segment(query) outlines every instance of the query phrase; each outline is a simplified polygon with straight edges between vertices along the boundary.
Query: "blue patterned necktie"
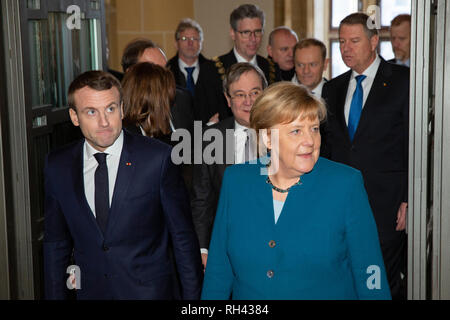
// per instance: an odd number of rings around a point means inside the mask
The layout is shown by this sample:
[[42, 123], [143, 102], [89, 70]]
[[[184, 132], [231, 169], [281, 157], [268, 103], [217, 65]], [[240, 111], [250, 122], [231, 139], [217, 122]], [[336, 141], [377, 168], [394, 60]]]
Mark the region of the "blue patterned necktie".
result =
[[348, 132], [349, 130], [350, 141], [353, 141], [354, 136], [359, 122], [362, 110], [363, 102], [363, 92], [362, 81], [367, 77], [364, 75], [360, 75], [355, 77], [357, 84], [352, 98], [348, 122]]
[[96, 219], [101, 230], [105, 233], [108, 216], [109, 206], [109, 192], [108, 175], [108, 171], [106, 159], [107, 153], [95, 153], [94, 156], [98, 162], [98, 166], [95, 172], [94, 180], [95, 186], [95, 205]]
[[185, 69], [187, 73], [186, 89], [190, 92], [192, 96], [194, 96], [195, 90], [195, 85], [193, 77], [193, 74], [195, 67], [185, 67]]

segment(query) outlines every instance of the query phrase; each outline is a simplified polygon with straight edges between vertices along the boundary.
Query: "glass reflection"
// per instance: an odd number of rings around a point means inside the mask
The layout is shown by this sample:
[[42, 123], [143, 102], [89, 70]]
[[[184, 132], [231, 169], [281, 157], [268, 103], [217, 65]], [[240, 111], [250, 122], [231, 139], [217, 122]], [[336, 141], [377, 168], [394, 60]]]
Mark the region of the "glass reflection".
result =
[[30, 9], [35, 10], [39, 10], [40, 8], [40, 0], [27, 0], [27, 8]]
[[102, 69], [101, 29], [99, 19], [81, 19], [81, 29], [68, 29], [65, 22], [70, 16], [65, 13], [50, 12], [46, 20], [29, 20], [30, 44], [30, 70], [32, 83], [31, 87], [32, 93], [32, 107], [51, 105], [58, 108], [67, 107], [67, 95], [68, 87], [73, 79], [81, 73], [90, 70]]
[[392, 0], [386, 1], [380, 0], [381, 14], [381, 20], [382, 26], [389, 26], [393, 18], [400, 14], [411, 14], [411, 0]]

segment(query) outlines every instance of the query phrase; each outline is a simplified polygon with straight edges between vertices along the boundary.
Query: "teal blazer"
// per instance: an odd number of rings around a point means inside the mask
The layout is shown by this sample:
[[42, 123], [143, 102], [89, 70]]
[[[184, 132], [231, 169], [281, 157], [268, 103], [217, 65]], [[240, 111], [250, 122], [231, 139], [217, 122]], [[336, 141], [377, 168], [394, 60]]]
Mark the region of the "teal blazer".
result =
[[302, 184], [291, 188], [277, 223], [274, 222], [272, 188], [266, 181], [267, 175], [261, 174], [262, 164], [245, 164], [230, 166], [225, 173], [210, 246], [201, 299], [223, 300], [228, 298], [245, 300], [282, 299], [387, 299], [391, 298], [378, 238], [377, 230], [360, 171], [320, 157], [313, 170], [301, 177]]

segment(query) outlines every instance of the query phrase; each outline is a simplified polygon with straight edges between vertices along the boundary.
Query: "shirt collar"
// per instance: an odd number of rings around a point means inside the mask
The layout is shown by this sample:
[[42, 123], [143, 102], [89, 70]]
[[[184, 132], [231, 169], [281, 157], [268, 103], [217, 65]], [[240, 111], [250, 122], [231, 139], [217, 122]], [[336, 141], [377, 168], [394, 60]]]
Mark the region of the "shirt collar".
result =
[[396, 64], [402, 65], [405, 66], [410, 67], [410, 59], [408, 59], [404, 61], [397, 59], [396, 60]]
[[312, 90], [310, 91], [312, 92], [316, 92], [314, 93], [321, 92], [323, 86], [325, 82], [326, 81], [322, 78], [321, 82]]
[[247, 62], [253, 65], [257, 66], [257, 62], [256, 55], [249, 61], [248, 61], [240, 55], [237, 51], [235, 47], [234, 46], [233, 51], [238, 63], [243, 62]]
[[180, 58], [178, 58], [179, 69], [180, 68], [182, 70], [186, 70], [183, 68], [191, 67], [195, 67], [197, 69], [199, 66], [199, 62], [198, 58], [194, 64], [189, 66], [190, 65], [188, 65]]
[[[120, 157], [123, 145], [123, 130], [122, 130], [119, 136], [112, 145], [105, 149], [104, 153], [111, 155]], [[101, 152], [93, 148], [85, 139], [84, 148], [85, 148], [84, 157], [85, 160], [91, 160], [94, 155], [95, 154]]]
[[[377, 54], [375, 59], [369, 67], [364, 71], [363, 71], [362, 75], [365, 75], [366, 77], [374, 79], [378, 70], [379, 64], [380, 66], [381, 60], [378, 54]], [[353, 70], [351, 80], [360, 74]]]
[[240, 134], [238, 133], [243, 132], [248, 129], [248, 128], [240, 124], [235, 120], [234, 123], [235, 121], [235, 135]]

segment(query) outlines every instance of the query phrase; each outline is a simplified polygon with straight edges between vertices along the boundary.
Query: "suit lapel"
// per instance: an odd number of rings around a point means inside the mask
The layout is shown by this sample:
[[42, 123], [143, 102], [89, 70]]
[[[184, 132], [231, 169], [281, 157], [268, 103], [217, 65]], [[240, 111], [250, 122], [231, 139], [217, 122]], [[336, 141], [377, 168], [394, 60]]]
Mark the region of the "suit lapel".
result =
[[74, 191], [79, 204], [81, 208], [81, 214], [87, 215], [87, 219], [96, 226], [99, 234], [103, 236], [101, 230], [98, 225], [95, 217], [87, 201], [85, 193], [84, 180], [84, 139], [74, 148], [74, 162], [72, 166], [72, 174], [74, 186]]
[[387, 90], [387, 79], [390, 74], [390, 69], [386, 62], [382, 58], [374, 80], [372, 86], [361, 114], [360, 120], [357, 129], [355, 133], [354, 141], [355, 141], [368, 124], [370, 120], [371, 116], [370, 115], [374, 112], [376, 112], [376, 109], [380, 104], [385, 95], [385, 91]]
[[336, 110], [336, 115], [339, 125], [349, 141], [350, 141], [349, 132], [348, 134], [348, 129], [345, 118], [345, 105], [347, 93], [352, 72], [350, 69], [348, 72], [343, 75], [342, 81], [340, 85], [338, 86], [336, 95], [338, 100], [336, 104], [337, 108], [340, 108]]
[[133, 137], [124, 130], [124, 137], [123, 146], [120, 159], [117, 175], [115, 183], [113, 196], [111, 206], [109, 213], [108, 221], [107, 226], [106, 233], [110, 232], [113, 228], [115, 223], [119, 218], [118, 215], [124, 210], [120, 210], [122, 202], [126, 197], [128, 192], [127, 191], [130, 185], [133, 176], [135, 172], [135, 167], [133, 164], [133, 159], [132, 148], [131, 146]]

